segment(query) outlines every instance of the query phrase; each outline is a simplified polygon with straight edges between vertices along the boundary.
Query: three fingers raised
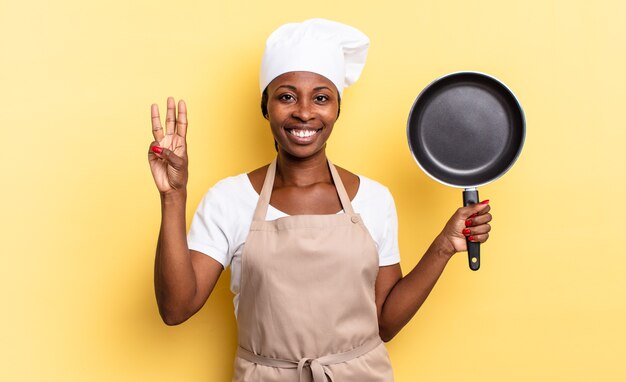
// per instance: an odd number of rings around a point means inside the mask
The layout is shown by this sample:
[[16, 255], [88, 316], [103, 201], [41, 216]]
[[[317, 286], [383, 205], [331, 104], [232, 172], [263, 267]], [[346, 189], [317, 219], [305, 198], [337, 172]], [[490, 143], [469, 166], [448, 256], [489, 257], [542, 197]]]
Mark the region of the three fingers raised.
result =
[[153, 103], [151, 106], [151, 117], [152, 131], [154, 139], [159, 142], [164, 138], [165, 134], [170, 135], [176, 134], [184, 138], [186, 137], [187, 127], [188, 123], [187, 116], [187, 111], [185, 102], [181, 99], [178, 103], [178, 118], [176, 118], [176, 105], [173, 97], [168, 97], [167, 102], [167, 106], [165, 132], [163, 128], [161, 122], [158, 105]]

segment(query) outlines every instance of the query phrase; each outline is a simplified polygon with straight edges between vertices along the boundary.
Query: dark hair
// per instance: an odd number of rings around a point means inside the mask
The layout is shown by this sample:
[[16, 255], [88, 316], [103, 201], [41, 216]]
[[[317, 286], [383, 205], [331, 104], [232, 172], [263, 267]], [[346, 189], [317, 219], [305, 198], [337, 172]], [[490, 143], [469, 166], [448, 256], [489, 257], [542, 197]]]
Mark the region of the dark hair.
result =
[[[261, 109], [263, 117], [267, 119], [268, 115], [268, 111], [267, 107], [269, 95], [268, 97], [268, 88], [266, 87], [263, 92], [262, 94], [261, 101]], [[341, 97], [342, 96], [338, 95], [338, 111], [337, 116], [338, 118], [340, 114], [341, 102]]]

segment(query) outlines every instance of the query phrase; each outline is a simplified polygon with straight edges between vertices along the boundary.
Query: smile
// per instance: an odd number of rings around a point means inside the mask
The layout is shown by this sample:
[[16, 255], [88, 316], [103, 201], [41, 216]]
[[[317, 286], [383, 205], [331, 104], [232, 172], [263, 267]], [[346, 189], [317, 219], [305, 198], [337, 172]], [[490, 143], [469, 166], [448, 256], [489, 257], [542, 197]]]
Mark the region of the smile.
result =
[[299, 138], [308, 138], [318, 133], [321, 129], [317, 130], [294, 129], [287, 129], [287, 130], [290, 134], [295, 136]]

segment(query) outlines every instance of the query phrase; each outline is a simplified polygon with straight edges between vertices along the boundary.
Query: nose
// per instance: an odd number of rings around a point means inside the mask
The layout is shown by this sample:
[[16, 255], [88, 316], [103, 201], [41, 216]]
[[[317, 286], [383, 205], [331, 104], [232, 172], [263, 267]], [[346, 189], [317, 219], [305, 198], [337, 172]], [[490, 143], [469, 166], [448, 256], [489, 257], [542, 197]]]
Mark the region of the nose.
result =
[[292, 117], [305, 122], [315, 118], [315, 114], [313, 107], [312, 102], [305, 100], [300, 100], [295, 106], [292, 112]]

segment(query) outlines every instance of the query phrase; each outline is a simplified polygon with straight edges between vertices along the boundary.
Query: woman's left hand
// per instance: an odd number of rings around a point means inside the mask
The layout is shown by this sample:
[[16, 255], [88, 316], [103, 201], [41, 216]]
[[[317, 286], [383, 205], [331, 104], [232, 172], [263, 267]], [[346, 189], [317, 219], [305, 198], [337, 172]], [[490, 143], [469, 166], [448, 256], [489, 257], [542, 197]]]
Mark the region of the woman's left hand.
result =
[[455, 253], [467, 250], [466, 239], [475, 242], [483, 243], [488, 240], [491, 227], [489, 223], [492, 219], [490, 212], [489, 199], [483, 202], [465, 207], [459, 208], [449, 220], [441, 233], [442, 238], [446, 240], [450, 245], [453, 252], [451, 255]]

